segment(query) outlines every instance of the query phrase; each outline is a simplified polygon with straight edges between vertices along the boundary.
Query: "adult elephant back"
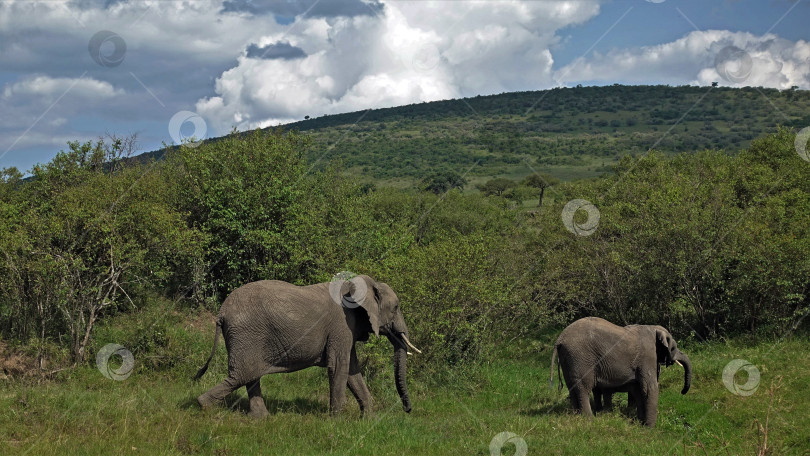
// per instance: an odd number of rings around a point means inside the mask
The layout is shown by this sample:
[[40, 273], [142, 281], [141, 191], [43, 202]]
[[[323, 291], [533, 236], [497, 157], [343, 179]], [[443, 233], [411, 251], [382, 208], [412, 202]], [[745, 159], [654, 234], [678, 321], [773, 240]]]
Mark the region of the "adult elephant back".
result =
[[198, 397], [199, 404], [204, 408], [223, 401], [226, 396], [239, 387], [246, 386], [250, 402], [250, 416], [260, 417], [268, 414], [261, 394], [260, 379], [265, 374], [295, 371], [312, 366], [327, 367], [330, 387], [330, 412], [338, 414], [343, 407], [347, 385], [358, 402], [362, 413], [370, 411], [372, 404], [370, 393], [361, 374], [355, 346], [356, 341], [366, 341], [371, 333], [385, 335], [393, 345], [396, 386], [405, 411], [410, 413], [411, 405], [406, 380], [407, 363], [406, 358], [408, 348], [421, 353], [408, 339], [408, 330], [401, 311], [399, 299], [390, 287], [367, 276], [358, 276], [349, 281], [339, 281], [306, 286], [298, 286], [280, 281], [268, 280], [249, 283], [233, 291], [224, 302], [217, 316], [214, 345], [210, 356], [194, 378], [198, 379], [205, 373], [216, 350], [219, 334], [223, 336], [228, 354], [228, 376], [224, 381]]
[[600, 318], [588, 317], [576, 321], [564, 329], [555, 343], [552, 356], [550, 381], [553, 381], [555, 358], [559, 357], [559, 366], [569, 392], [570, 400], [574, 410], [585, 415], [592, 415], [589, 398], [592, 390], [598, 394], [622, 391], [629, 392], [637, 407], [639, 419], [648, 426], [653, 427], [657, 419], [658, 385], [658, 364], [669, 366], [676, 363], [684, 367], [684, 386], [681, 393], [686, 394], [691, 385], [692, 370], [690, 358], [678, 348], [675, 340], [665, 327], [654, 325], [632, 325], [621, 327]]

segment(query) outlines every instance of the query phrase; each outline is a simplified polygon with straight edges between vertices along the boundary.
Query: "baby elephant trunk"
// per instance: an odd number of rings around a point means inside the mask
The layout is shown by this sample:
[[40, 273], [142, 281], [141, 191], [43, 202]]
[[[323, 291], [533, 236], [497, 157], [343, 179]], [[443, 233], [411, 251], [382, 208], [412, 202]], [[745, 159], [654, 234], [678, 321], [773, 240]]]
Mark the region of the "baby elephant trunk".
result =
[[678, 353], [673, 359], [684, 368], [684, 387], [681, 392], [682, 394], [686, 394], [690, 388], [691, 384], [692, 372], [692, 368], [690, 360], [687, 355], [682, 352], [678, 351]]

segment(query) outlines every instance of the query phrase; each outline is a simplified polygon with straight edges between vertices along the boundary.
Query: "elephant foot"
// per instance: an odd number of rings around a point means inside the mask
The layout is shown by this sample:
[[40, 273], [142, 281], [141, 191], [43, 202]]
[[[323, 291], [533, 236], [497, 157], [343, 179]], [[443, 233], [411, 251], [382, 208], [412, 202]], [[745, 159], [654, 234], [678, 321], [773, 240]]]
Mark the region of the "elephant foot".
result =
[[216, 405], [217, 405], [217, 401], [213, 400], [207, 393], [204, 393], [197, 398], [198, 403], [202, 409], [208, 409]]
[[257, 419], [261, 419], [266, 417], [269, 416], [269, 412], [266, 409], [262, 410], [255, 410], [251, 409], [248, 413], [247, 415], [252, 418]]
[[264, 418], [270, 415], [267, 410], [263, 400], [261, 397], [252, 397], [250, 400], [250, 409], [247, 415], [253, 418], [257, 419]]

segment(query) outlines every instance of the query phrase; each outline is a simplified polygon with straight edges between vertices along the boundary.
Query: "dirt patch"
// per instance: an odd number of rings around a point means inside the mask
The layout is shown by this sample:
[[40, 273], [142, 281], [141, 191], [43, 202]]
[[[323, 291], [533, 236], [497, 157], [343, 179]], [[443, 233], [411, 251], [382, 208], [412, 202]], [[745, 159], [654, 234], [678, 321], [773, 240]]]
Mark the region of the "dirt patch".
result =
[[37, 361], [35, 357], [26, 355], [20, 351], [11, 349], [5, 341], [0, 341], [0, 379], [27, 377], [40, 373]]

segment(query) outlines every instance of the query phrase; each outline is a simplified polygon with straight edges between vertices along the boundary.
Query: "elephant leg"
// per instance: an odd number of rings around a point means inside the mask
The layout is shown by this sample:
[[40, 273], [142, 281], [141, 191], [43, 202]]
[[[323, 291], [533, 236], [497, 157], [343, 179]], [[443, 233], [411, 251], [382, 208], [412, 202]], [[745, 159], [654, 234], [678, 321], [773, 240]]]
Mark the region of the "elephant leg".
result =
[[643, 404], [645, 408], [644, 424], [649, 427], [655, 427], [657, 419], [657, 413], [658, 391], [656, 388], [654, 391], [650, 391], [647, 395]]
[[262, 418], [269, 415], [264, 402], [261, 391], [260, 378], [246, 385], [249, 398], [250, 409], [248, 415], [254, 418]]
[[370, 412], [372, 408], [372, 400], [370, 392], [360, 372], [359, 364], [354, 347], [352, 350], [349, 369], [348, 386], [359, 405], [361, 411], [361, 415], [365, 416], [367, 412]]
[[372, 401], [370, 393], [364, 380], [360, 373], [348, 376], [348, 386], [360, 406], [361, 415], [364, 416], [372, 410]]
[[572, 406], [576, 413], [581, 413], [587, 416], [592, 416], [592, 410], [590, 404], [590, 395], [596, 384], [592, 370], [586, 370], [583, 375], [583, 368], [573, 365], [572, 360], [567, 351], [563, 351], [560, 355], [560, 364], [563, 376], [569, 392], [569, 399]]
[[657, 419], [657, 410], [658, 394], [659, 394], [657, 382], [642, 382], [636, 393], [635, 397], [639, 420], [645, 425], [649, 427], [655, 427]]
[[645, 419], [646, 408], [643, 406], [644, 402], [644, 398], [640, 389], [638, 388], [632, 388], [628, 394], [628, 406], [636, 408], [638, 419], [643, 423]]
[[242, 385], [232, 378], [228, 377], [221, 383], [205, 392], [197, 398], [198, 402], [202, 408], [207, 408], [213, 405], [222, 403], [227, 396]]
[[598, 388], [597, 388], [593, 390], [594, 398], [594, 404], [593, 411], [595, 412], [599, 412], [603, 410], [603, 406], [602, 399], [603, 395], [602, 391]]
[[603, 409], [607, 410], [611, 410], [613, 407], [613, 403], [612, 401], [613, 397], [613, 393], [611, 392], [604, 392], [603, 395]]
[[569, 391], [570, 400], [575, 411], [575, 412], [583, 414], [585, 416], [592, 416], [593, 414], [590, 404], [590, 389], [584, 387], [580, 384], [575, 384]]
[[328, 366], [328, 371], [330, 386], [330, 413], [335, 416], [342, 410], [345, 400], [345, 394], [349, 375], [349, 364], [348, 360], [338, 358], [331, 361]]

